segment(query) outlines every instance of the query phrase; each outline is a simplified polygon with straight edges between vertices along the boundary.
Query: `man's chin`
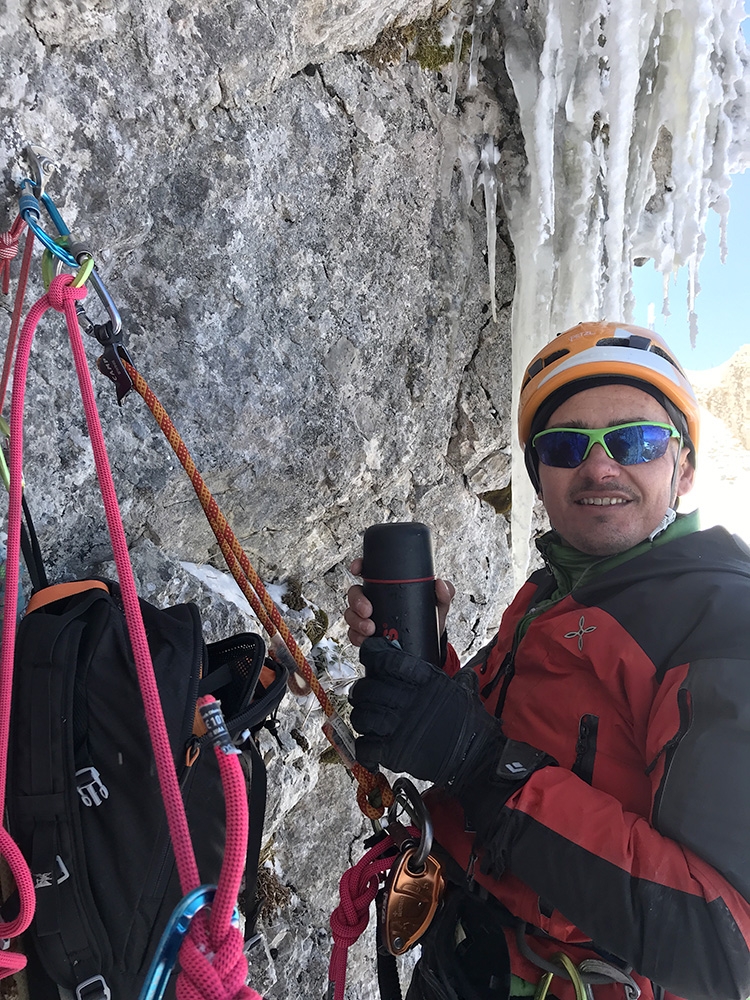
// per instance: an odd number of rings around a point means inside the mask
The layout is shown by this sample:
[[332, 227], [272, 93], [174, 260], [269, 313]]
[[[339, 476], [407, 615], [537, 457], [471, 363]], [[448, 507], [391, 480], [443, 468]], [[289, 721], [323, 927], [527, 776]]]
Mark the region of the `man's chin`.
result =
[[645, 540], [649, 536], [637, 537], [633, 535], [626, 535], [614, 532], [610, 529], [597, 533], [589, 533], [585, 536], [572, 536], [568, 538], [561, 536], [566, 544], [587, 555], [593, 556], [606, 557], [617, 555], [624, 552]]

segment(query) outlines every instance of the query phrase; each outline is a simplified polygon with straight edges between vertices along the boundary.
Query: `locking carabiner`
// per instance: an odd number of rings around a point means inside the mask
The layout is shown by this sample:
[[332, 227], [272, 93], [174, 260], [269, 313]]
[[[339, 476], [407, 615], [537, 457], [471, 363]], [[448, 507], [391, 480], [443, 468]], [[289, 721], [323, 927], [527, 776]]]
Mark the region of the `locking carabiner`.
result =
[[388, 812], [389, 823], [396, 821], [399, 813], [399, 806], [408, 815], [412, 823], [420, 832], [420, 840], [410, 861], [410, 868], [416, 872], [423, 868], [431, 851], [433, 839], [433, 825], [428, 811], [424, 802], [415, 786], [408, 778], [400, 776], [393, 785], [394, 801]]
[[65, 225], [54, 204], [44, 190], [47, 181], [57, 166], [50, 152], [42, 147], [33, 145], [26, 148], [25, 155], [29, 164], [31, 176], [20, 180], [19, 213], [39, 241], [67, 267], [76, 268], [78, 263], [65, 247], [59, 244], [41, 225], [41, 202], [47, 210], [60, 235], [69, 235], [69, 231]]
[[[389, 830], [399, 847], [399, 855], [395, 860], [387, 877], [379, 906], [379, 921], [381, 940], [386, 950], [393, 955], [401, 955], [417, 943], [430, 925], [442, 897], [445, 886], [440, 861], [430, 854], [433, 843], [433, 827], [427, 808], [413, 783], [406, 778], [400, 776], [393, 785], [394, 801], [388, 812]], [[403, 835], [408, 833], [397, 819], [400, 807], [404, 810], [420, 833], [419, 841]]]
[[[192, 920], [201, 909], [212, 904], [216, 891], [216, 886], [206, 885], [197, 888], [184, 897], [173, 912], [161, 937], [142, 988], [137, 1000], [159, 1000], [163, 997], [171, 974], [175, 966], [181, 945], [189, 930]], [[236, 907], [231, 921], [234, 926], [239, 926], [239, 914]]]

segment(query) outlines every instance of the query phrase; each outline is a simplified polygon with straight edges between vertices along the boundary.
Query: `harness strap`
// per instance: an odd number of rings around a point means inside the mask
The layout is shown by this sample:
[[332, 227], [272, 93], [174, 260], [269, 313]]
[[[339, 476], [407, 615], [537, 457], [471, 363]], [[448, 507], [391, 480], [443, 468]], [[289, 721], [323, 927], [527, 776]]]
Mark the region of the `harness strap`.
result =
[[25, 615], [47, 605], [82, 592], [94, 589], [101, 589], [109, 593], [109, 588], [102, 580], [90, 579], [56, 584], [48, 587], [32, 596], [26, 606]]

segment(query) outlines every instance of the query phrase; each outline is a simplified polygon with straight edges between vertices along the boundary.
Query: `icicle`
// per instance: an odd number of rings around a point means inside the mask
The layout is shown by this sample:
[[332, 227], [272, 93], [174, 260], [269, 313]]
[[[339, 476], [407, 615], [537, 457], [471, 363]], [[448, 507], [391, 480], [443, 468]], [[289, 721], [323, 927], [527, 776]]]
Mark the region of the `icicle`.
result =
[[[697, 255], [690, 260], [688, 266], [688, 316], [691, 348], [696, 348], [698, 329], [698, 318], [695, 308], [695, 303], [696, 297], [700, 291], [700, 285], [698, 277], [698, 272], [699, 262], [703, 255], [703, 246], [701, 246], [699, 256]], [[700, 242], [705, 245], [705, 236]]]
[[496, 168], [500, 154], [492, 137], [487, 137], [482, 149], [480, 164], [480, 182], [484, 189], [484, 195], [487, 233], [487, 258], [489, 282], [489, 294], [493, 320], [497, 322], [497, 312], [495, 287], [496, 281], [497, 194], [497, 177]]
[[457, 92], [460, 68], [460, 60], [463, 42], [464, 28], [463, 22], [460, 22], [457, 28], [453, 44], [453, 56], [451, 86], [449, 108], [449, 114], [454, 110]]

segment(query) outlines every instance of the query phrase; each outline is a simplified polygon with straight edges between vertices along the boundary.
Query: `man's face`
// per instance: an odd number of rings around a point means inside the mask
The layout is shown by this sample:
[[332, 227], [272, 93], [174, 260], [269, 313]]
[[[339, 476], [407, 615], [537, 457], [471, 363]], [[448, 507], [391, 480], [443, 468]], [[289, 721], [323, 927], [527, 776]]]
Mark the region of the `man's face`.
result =
[[[554, 468], [538, 463], [542, 498], [552, 526], [568, 544], [585, 553], [604, 556], [623, 552], [647, 538], [658, 526], [675, 497], [686, 493], [692, 488], [694, 471], [688, 460], [689, 449], [684, 446], [678, 456], [679, 439], [672, 439], [664, 456], [650, 462], [623, 467], [608, 457], [601, 444], [595, 444], [584, 462], [575, 469]], [[554, 427], [603, 428], [634, 421], [671, 422], [665, 409], [648, 393], [627, 385], [607, 385], [585, 390], [571, 397], [553, 412], [545, 429]], [[672, 484], [676, 460], [679, 466], [673, 492]]]

